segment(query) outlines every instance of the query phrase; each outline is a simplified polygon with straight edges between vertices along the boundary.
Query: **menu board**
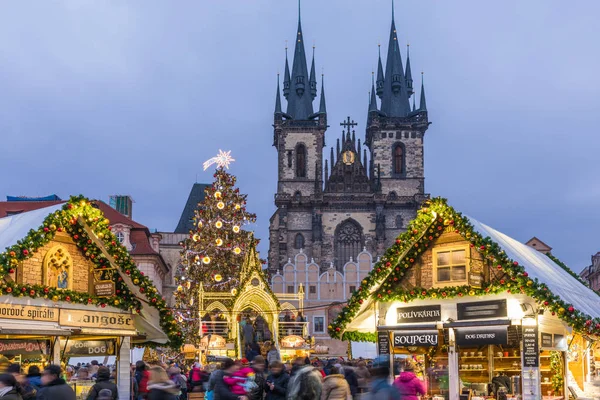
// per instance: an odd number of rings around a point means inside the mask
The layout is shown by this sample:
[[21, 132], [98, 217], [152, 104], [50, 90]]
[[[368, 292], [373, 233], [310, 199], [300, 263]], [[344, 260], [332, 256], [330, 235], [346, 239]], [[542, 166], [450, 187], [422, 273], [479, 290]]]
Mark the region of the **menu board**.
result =
[[523, 326], [523, 367], [539, 367], [539, 356], [538, 333], [538, 329], [537, 325], [535, 326]]
[[378, 354], [381, 355], [389, 355], [390, 353], [390, 339], [389, 332], [385, 331], [386, 332], [378, 332]]

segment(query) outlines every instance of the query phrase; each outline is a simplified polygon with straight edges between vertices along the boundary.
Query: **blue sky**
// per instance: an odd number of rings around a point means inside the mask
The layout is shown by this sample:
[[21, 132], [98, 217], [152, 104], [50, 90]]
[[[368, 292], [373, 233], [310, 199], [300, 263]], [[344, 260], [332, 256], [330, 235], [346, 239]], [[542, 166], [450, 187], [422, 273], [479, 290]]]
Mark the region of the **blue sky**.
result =
[[[201, 163], [221, 149], [231, 150], [237, 161], [232, 168], [242, 191], [249, 194], [249, 209], [259, 214], [256, 228], [265, 258], [269, 218], [274, 210], [273, 195], [276, 188], [276, 154], [272, 144], [272, 116], [277, 72], [283, 70], [285, 40], [294, 41], [298, 7], [294, 0], [58, 1], [11, 1], [0, 4], [0, 133], [2, 140], [0, 195], [82, 194], [106, 200], [110, 194], [131, 194], [135, 201], [133, 218], [153, 229], [173, 230], [197, 175], [199, 182], [210, 182], [213, 174], [202, 171]], [[554, 253], [577, 271], [589, 264], [590, 255], [600, 250], [598, 236], [600, 196], [598, 150], [600, 146], [600, 53], [598, 49], [600, 2], [594, 0], [565, 3], [557, 0], [455, 1], [396, 1], [396, 21], [400, 42], [410, 42], [413, 74], [424, 71], [431, 126], [425, 138], [426, 191], [446, 197], [457, 209], [523, 241], [535, 235], [553, 247]], [[341, 134], [338, 123], [348, 115], [360, 123], [356, 130], [363, 138], [371, 70], [376, 67], [378, 41], [387, 46], [391, 16], [391, 0], [302, 0], [303, 33], [307, 43], [315, 42], [317, 70], [324, 72], [330, 130], [326, 133], [329, 144]]]

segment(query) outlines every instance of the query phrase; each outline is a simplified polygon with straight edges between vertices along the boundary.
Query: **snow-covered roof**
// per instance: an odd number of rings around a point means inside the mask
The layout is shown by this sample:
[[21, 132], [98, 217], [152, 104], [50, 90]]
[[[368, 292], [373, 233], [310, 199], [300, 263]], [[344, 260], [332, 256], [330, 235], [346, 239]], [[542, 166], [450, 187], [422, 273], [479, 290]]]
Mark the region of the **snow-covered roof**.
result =
[[63, 206], [63, 204], [57, 204], [51, 206], [6, 217], [0, 219], [0, 252], [13, 245], [27, 236], [28, 232], [32, 229], [37, 229], [41, 227], [46, 217], [50, 214], [60, 210]]
[[532, 279], [536, 278], [542, 283], [546, 284], [551, 292], [559, 297], [564, 301], [571, 304], [577, 309], [594, 318], [600, 318], [600, 296], [586, 286], [547, 256], [528, 246], [472, 218], [467, 216], [476, 231], [484, 237], [488, 236], [501, 247], [509, 258], [517, 262], [522, 266]]

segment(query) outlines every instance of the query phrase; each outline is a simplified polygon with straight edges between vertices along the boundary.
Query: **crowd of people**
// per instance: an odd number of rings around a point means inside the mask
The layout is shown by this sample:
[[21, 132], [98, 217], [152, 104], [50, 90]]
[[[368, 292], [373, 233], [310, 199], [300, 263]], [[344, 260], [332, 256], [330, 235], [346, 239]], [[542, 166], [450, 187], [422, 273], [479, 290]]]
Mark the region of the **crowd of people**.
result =
[[[203, 393], [206, 400], [346, 400], [366, 399], [389, 400], [417, 400], [419, 395], [425, 394], [425, 389], [409, 363], [403, 365], [403, 370], [392, 384], [389, 383], [389, 360], [384, 358], [367, 362], [363, 360], [344, 361], [340, 359], [323, 360], [298, 357], [291, 363], [282, 363], [276, 349], [271, 349], [266, 359], [261, 355], [254, 355], [251, 361], [245, 358], [235, 361], [229, 358], [222, 358], [219, 363], [211, 363], [203, 368], [197, 361], [188, 368], [175, 362], [167, 364], [138, 362], [131, 368], [131, 400], [188, 400], [189, 393]], [[95, 363], [91, 365], [68, 367], [63, 371], [59, 365], [49, 365], [41, 371], [37, 366], [30, 366], [26, 375], [18, 364], [10, 364], [5, 372], [0, 374], [0, 400], [77, 400], [75, 393], [69, 382], [93, 381], [84, 399], [89, 400], [119, 400], [114, 371], [107, 367]]]

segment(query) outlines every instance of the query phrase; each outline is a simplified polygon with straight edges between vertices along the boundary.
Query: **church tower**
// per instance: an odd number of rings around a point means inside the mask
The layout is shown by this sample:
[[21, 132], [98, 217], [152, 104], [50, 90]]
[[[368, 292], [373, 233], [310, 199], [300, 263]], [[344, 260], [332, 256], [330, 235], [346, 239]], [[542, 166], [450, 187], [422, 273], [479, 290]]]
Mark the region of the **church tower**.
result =
[[[300, 209], [304, 212], [311, 212], [310, 203], [321, 196], [323, 185], [323, 148], [325, 144], [325, 132], [327, 128], [327, 119], [323, 79], [321, 79], [320, 101], [318, 111], [314, 111], [313, 102], [317, 96], [317, 81], [315, 71], [314, 46], [310, 74], [308, 68], [299, 6], [298, 15], [298, 25], [294, 43], [294, 56], [290, 75], [287, 46], [283, 82], [283, 96], [287, 102], [286, 112], [282, 110], [280, 87], [278, 78], [274, 117], [274, 139], [273, 146], [277, 149], [278, 161], [278, 181], [275, 203], [278, 210], [271, 220], [269, 260], [278, 264], [287, 261], [288, 228], [294, 223], [290, 220], [298, 215], [290, 214], [291, 209]], [[304, 239], [296, 239], [303, 242], [296, 244], [304, 246]], [[313, 229], [309, 225], [308, 230]]]
[[[416, 94], [413, 89], [413, 82], [408, 45], [405, 68], [403, 65], [395, 23], [393, 8], [392, 19], [384, 74], [380, 51], [378, 63], [377, 78], [372, 87], [366, 130], [366, 144], [370, 151], [371, 161], [371, 174], [379, 176], [382, 194], [393, 194], [399, 197], [420, 199], [424, 194], [424, 135], [429, 125], [423, 81], [421, 85], [419, 108], [416, 108], [415, 101]], [[380, 107], [378, 107], [376, 96], [380, 98]], [[412, 110], [410, 106], [411, 96], [413, 101]]]
[[270, 221], [268, 262], [270, 273], [287, 270], [300, 253], [307, 262], [322, 273], [332, 268], [342, 273], [366, 251], [375, 260], [392, 244], [398, 234], [406, 229], [407, 222], [414, 218], [421, 203], [428, 197], [424, 189], [423, 137], [429, 125], [424, 91], [421, 83], [419, 108], [416, 108], [410, 59], [407, 52], [406, 67], [403, 64], [392, 10], [392, 21], [385, 70], [380, 55], [376, 80], [372, 75], [366, 126], [366, 136], [364, 141], [356, 137], [356, 122], [349, 117], [341, 123], [341, 134], [329, 150], [329, 160], [324, 160], [325, 133], [328, 128], [323, 79], [322, 78], [318, 112], [314, 110], [313, 103], [317, 96], [317, 83], [315, 75], [314, 48], [310, 72], [307, 65], [301, 22], [299, 16], [291, 74], [286, 50], [285, 69], [283, 80], [283, 96], [287, 102], [286, 112], [283, 111], [279, 79], [277, 83], [274, 118], [274, 143], [278, 156], [278, 183], [275, 198], [276, 210]]

